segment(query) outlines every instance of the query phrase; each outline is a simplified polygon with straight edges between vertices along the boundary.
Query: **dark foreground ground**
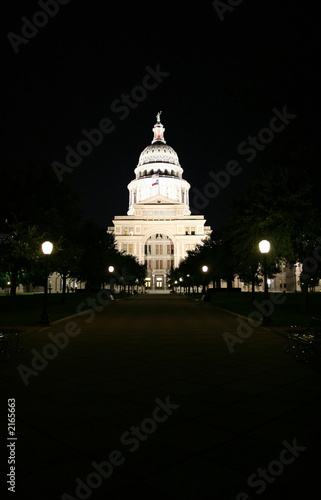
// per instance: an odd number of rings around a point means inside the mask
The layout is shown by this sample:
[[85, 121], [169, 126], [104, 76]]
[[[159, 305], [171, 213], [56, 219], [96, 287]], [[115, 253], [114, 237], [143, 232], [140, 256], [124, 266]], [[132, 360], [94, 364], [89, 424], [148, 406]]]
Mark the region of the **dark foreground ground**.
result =
[[[48, 328], [31, 330], [22, 335], [23, 351], [14, 357], [0, 362], [1, 402], [1, 430], [4, 459], [1, 499], [5, 496], [9, 471], [8, 456], [15, 461], [15, 498], [52, 499], [127, 499], [133, 496], [142, 499], [286, 499], [319, 499], [321, 494], [320, 476], [321, 456], [321, 374], [316, 366], [305, 366], [283, 350], [285, 339], [266, 329], [257, 327], [246, 331], [236, 316], [186, 297], [170, 295], [132, 297], [110, 304], [98, 311], [57, 322]], [[7, 438], [7, 401], [15, 398], [15, 440]]]

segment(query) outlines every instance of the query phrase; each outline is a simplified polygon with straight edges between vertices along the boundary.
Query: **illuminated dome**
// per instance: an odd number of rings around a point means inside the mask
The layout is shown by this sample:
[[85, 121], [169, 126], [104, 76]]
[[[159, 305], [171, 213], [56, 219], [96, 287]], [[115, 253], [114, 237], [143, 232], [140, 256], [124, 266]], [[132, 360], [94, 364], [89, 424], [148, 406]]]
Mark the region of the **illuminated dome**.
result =
[[168, 145], [161, 141], [158, 141], [146, 147], [141, 154], [139, 158], [138, 166], [146, 165], [146, 164], [158, 162], [163, 162], [175, 165], [180, 167], [178, 156], [172, 147]]
[[154, 137], [151, 144], [144, 149], [139, 158], [139, 162], [135, 170], [135, 179], [128, 184], [129, 196], [129, 204], [128, 215], [135, 215], [135, 206], [140, 203], [145, 204], [157, 195], [163, 197], [158, 199], [157, 203], [161, 203], [182, 204], [182, 215], [190, 215], [189, 202], [189, 192], [190, 186], [188, 182], [182, 178], [183, 169], [180, 165], [178, 157], [173, 148], [166, 144], [164, 137], [164, 133], [165, 129], [160, 121], [160, 117], [161, 111], [157, 115], [157, 122], [153, 127]]

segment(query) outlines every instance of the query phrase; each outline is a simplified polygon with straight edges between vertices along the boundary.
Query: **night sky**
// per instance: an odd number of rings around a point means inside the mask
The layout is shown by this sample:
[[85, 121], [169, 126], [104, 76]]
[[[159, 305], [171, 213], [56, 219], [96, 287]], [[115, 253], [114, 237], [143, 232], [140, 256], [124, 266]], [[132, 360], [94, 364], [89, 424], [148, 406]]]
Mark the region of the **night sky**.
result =
[[[3, 8], [5, 20], [2, 39], [2, 80], [4, 87], [2, 98], [1, 160], [3, 169], [40, 164], [49, 170], [54, 160], [65, 165], [66, 147], [75, 148], [84, 137], [82, 131], [97, 128], [103, 119], [110, 119], [112, 130], [72, 172], [64, 174], [83, 195], [85, 214], [105, 227], [110, 226], [113, 216], [126, 214], [128, 206], [127, 184], [132, 180], [140, 153], [151, 141], [157, 112], [161, 110], [166, 142], [177, 151], [186, 181], [201, 192], [210, 180], [209, 173], [223, 170], [229, 160], [238, 160], [243, 170], [215, 199], [210, 200], [201, 212], [215, 230], [227, 221], [229, 205], [247, 177], [254, 176], [266, 161], [290, 155], [305, 161], [316, 162], [318, 138], [320, 129], [318, 28], [316, 6], [289, 1], [242, 1], [232, 12], [226, 11], [222, 22], [211, 1], [195, 2], [103, 3], [96, 0], [81, 5], [72, 0], [65, 5], [60, 5], [58, 12], [25, 43], [16, 44], [16, 51], [7, 36], [9, 32], [22, 36], [23, 16], [31, 20], [35, 13], [43, 10], [36, 1], [6, 2]], [[269, 125], [275, 107], [282, 112], [283, 107], [296, 116], [251, 163], [237, 152], [239, 144]], [[138, 91], [139, 102], [131, 98], [134, 105], [115, 103], [145, 81], [151, 86], [143, 97]], [[149, 68], [155, 71], [158, 66], [164, 77], [155, 86], [153, 78], [146, 80]], [[190, 195], [192, 208], [194, 192], [191, 188]]]

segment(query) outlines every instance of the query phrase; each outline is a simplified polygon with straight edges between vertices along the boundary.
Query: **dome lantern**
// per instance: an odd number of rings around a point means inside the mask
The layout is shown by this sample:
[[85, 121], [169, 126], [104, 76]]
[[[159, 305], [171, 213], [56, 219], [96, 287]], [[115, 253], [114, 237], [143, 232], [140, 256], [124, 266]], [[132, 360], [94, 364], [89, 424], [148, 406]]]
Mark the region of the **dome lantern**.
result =
[[161, 110], [160, 112], [158, 112], [156, 116], [157, 118], [157, 122], [154, 126], [153, 130], [154, 134], [154, 139], [153, 137], [152, 144], [153, 144], [156, 142], [160, 142], [164, 144], [166, 144], [166, 142], [164, 138], [164, 133], [165, 129], [160, 121], [160, 116], [162, 112]]

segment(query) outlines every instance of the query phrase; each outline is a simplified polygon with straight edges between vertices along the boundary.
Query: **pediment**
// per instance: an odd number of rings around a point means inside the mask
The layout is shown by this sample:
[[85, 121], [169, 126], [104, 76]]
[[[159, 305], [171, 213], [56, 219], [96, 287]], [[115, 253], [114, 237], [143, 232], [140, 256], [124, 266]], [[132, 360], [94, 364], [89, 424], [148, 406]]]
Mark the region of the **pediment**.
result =
[[151, 205], [177, 205], [183, 205], [182, 203], [173, 201], [173, 200], [163, 195], [159, 194], [142, 201], [135, 204], [134, 206]]

